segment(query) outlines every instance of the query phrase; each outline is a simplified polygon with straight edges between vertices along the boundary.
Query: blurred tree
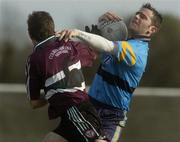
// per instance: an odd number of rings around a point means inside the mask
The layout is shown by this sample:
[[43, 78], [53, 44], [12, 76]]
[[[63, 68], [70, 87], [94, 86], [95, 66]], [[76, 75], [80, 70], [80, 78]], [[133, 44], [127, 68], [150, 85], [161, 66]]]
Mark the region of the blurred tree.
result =
[[[140, 85], [143, 86], [170, 87], [180, 87], [180, 66], [178, 61], [180, 61], [180, 43], [178, 42], [180, 35], [180, 19], [177, 18], [170, 15], [164, 15], [164, 22], [162, 28], [158, 34], [154, 35], [150, 45], [150, 52], [149, 59], [145, 73]], [[0, 70], [0, 81], [5, 82], [24, 83], [24, 73], [25, 63], [28, 55], [31, 53], [32, 47], [27, 42], [23, 47], [25, 48], [17, 48], [16, 41], [8, 40], [1, 42]], [[85, 76], [86, 84], [91, 84], [99, 63], [98, 59], [94, 62], [94, 66], [91, 68], [84, 68], [83, 71]]]
[[14, 46], [13, 42], [9, 41], [4, 41], [1, 46], [1, 54], [0, 77], [0, 81], [4, 83], [24, 83], [25, 77], [24, 73], [25, 69], [26, 57], [27, 59], [28, 54], [30, 54], [30, 50], [31, 50], [30, 46], [27, 46], [27, 48], [18, 48]]
[[175, 17], [171, 15], [165, 15], [162, 27], [159, 33], [155, 35], [152, 39], [150, 47], [150, 53], [149, 60], [144, 77], [141, 83], [142, 86], [153, 86], [166, 87], [164, 86], [173, 87], [180, 87], [180, 73], [179, 75], [180, 69], [180, 62], [179, 64], [180, 58], [180, 44], [179, 40], [180, 34], [180, 20]]
[[0, 74], [0, 78], [1, 82], [3, 82], [10, 81], [13, 75], [12, 68], [10, 67], [12, 67], [14, 63], [13, 61], [14, 51], [15, 53], [15, 49], [12, 44], [13, 43], [11, 43], [7, 41], [6, 43], [6, 41], [0, 46], [4, 46], [7, 48], [0, 47], [2, 48], [1, 53], [1, 63]]

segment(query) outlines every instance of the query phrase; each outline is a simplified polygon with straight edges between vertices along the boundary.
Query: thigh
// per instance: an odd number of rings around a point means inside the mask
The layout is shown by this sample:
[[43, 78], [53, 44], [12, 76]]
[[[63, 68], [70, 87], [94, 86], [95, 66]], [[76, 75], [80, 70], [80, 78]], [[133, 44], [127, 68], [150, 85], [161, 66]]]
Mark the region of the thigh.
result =
[[120, 135], [122, 130], [125, 125], [126, 120], [127, 118], [124, 112], [119, 110], [106, 108], [99, 108], [98, 110], [102, 125], [102, 127], [106, 136], [108, 140], [109, 141], [116, 142], [120, 139]]
[[43, 142], [69, 142], [67, 140], [58, 134], [54, 133], [55, 132], [51, 132], [47, 134], [42, 141]]
[[110, 120], [108, 124], [107, 121], [103, 123], [103, 126], [104, 130], [103, 128], [106, 137], [108, 141], [113, 142], [118, 142], [118, 140], [120, 140], [121, 133], [123, 128], [119, 125], [115, 124], [112, 122], [111, 124]]

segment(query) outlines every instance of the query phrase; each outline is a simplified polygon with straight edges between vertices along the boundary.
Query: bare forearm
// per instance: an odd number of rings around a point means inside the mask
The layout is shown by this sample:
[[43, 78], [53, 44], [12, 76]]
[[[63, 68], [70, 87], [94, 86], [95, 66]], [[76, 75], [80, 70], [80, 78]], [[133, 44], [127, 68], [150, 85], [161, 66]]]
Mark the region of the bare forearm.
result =
[[31, 100], [30, 103], [32, 108], [34, 109], [39, 108], [44, 106], [48, 103], [47, 100], [43, 99], [38, 99], [40, 100]]

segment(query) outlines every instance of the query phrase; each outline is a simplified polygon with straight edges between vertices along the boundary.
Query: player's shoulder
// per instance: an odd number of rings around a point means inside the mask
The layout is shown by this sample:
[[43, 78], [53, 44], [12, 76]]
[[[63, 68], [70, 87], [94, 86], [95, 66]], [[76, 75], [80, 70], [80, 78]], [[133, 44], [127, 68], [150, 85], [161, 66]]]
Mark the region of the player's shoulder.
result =
[[75, 55], [81, 62], [82, 66], [87, 67], [93, 66], [92, 65], [94, 61], [97, 57], [97, 55], [96, 51], [95, 51], [86, 44], [78, 41], [71, 41], [71, 43], [73, 46], [74, 50], [76, 54]]
[[30, 64], [31, 65], [36, 63], [37, 61], [37, 56], [33, 53], [32, 53], [28, 56], [27, 60], [27, 64]]
[[136, 41], [132, 40], [123, 40], [121, 41], [113, 41], [113, 42], [115, 46], [119, 46], [126, 49], [127, 48], [129, 47], [134, 48], [136, 45], [137, 44]]
[[93, 52], [91, 48], [86, 44], [79, 41], [69, 41], [69, 44], [67, 45], [71, 45], [72, 48], [77, 52], [81, 54], [83, 54], [85, 52]]
[[40, 60], [44, 59], [42, 57], [42, 51], [39, 50], [35, 51], [35, 50], [31, 53], [30, 53], [27, 59], [27, 63], [32, 65], [33, 64], [37, 64]]
[[129, 47], [134, 48], [142, 46], [144, 46], [148, 45], [140, 40], [134, 39], [129, 39], [125, 41], [121, 41], [121, 44], [124, 44], [126, 46], [131, 46]]
[[69, 42], [68, 40], [68, 43], [75, 47], [84, 48], [88, 47], [88, 45], [80, 41], [74, 41], [70, 40]]

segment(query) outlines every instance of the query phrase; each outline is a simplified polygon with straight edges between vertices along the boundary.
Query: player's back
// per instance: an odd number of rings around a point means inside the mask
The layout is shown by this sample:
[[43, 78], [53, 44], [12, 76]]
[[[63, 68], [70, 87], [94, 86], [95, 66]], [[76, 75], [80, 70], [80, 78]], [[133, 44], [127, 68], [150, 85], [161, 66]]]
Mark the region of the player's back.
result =
[[[42, 42], [36, 46], [35, 47], [34, 51], [30, 57], [30, 61], [34, 71], [31, 71], [38, 73], [34, 76], [38, 76], [39, 79], [37, 80], [37, 84], [41, 84], [41, 88], [44, 89], [45, 93], [45, 97], [48, 101], [49, 99], [50, 107], [55, 106], [59, 108], [62, 112], [72, 105], [75, 105], [87, 100], [88, 99], [87, 95], [85, 91], [85, 84], [83, 75], [81, 69], [80, 55], [75, 47], [77, 45], [72, 41], [66, 42], [57, 40], [55, 37], [53, 37], [49, 39]], [[30, 85], [35, 87], [36, 89], [35, 82], [34, 86], [33, 84]], [[57, 116], [53, 116], [51, 117], [55, 117]]]

